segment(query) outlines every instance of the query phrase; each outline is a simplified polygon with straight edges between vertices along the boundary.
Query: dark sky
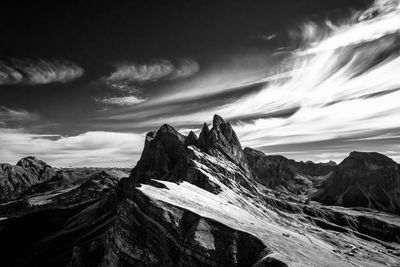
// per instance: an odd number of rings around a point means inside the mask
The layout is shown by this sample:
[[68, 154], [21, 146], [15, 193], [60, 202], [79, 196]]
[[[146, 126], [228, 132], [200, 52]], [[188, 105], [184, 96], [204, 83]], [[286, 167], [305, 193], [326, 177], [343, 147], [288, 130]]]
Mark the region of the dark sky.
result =
[[[292, 68], [281, 63], [291, 60], [293, 52], [312, 43], [309, 38], [322, 38], [331, 31], [326, 22], [341, 23], [352, 16], [356, 10], [365, 10], [372, 1], [350, 0], [210, 1], [162, 1], [148, 0], [144, 1], [58, 1], [51, 4], [45, 3], [15, 1], [11, 4], [4, 4], [0, 10], [0, 128], [0, 142], [8, 142], [8, 150], [0, 156], [0, 161], [16, 161], [18, 157], [33, 153], [59, 165], [78, 165], [83, 164], [78, 154], [91, 155], [98, 149], [104, 152], [104, 157], [121, 155], [121, 159], [105, 160], [99, 163], [97, 157], [85, 160], [84, 164], [93, 165], [112, 164], [115, 160], [115, 165], [133, 164], [141, 150], [143, 133], [155, 129], [165, 121], [183, 130], [195, 129], [204, 121], [209, 121], [213, 112], [221, 111], [223, 116], [237, 124], [244, 136], [243, 124], [252, 123], [257, 119], [280, 118], [287, 119], [298, 113], [302, 105], [298, 103], [284, 104], [275, 102], [267, 108], [233, 113], [227, 111], [233, 103], [240, 103], [251, 96], [262, 94], [266, 86], [273, 83], [267, 78], [273, 74], [285, 73]], [[123, 143], [112, 149], [113, 134], [122, 134], [127, 146], [136, 146], [125, 150]], [[272, 143], [250, 139], [244, 141], [259, 148], [269, 147]], [[44, 144], [50, 148], [54, 147], [54, 155], [49, 151], [32, 151]], [[13, 143], [12, 135], [22, 137]], [[268, 152], [286, 152], [264, 149]]]
[[140, 60], [157, 57], [176, 57], [190, 55], [197, 55], [206, 58], [250, 45], [258, 46], [253, 38], [258, 35], [281, 30], [291, 24], [295, 24], [303, 17], [341, 14], [344, 8], [358, 8], [364, 6], [369, 1], [361, 0], [302, 0], [258, 1], [254, 0], [240, 1], [193, 1], [189, 0], [181, 1], [161, 1], [148, 0], [144, 1], [60, 1], [52, 4], [42, 1], [42, 3], [13, 1], [12, 4], [3, 5], [1, 12], [1, 34], [2, 40], [1, 57], [47, 57], [64, 57], [92, 67], [102, 63], [120, 59]]

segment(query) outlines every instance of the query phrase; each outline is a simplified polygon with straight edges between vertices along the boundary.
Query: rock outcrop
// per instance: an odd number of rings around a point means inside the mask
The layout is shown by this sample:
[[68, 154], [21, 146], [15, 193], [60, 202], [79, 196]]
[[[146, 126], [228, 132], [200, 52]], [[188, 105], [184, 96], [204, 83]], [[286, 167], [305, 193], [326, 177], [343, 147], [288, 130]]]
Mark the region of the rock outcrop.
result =
[[[192, 183], [201, 188], [214, 192], [218, 192], [220, 186], [206, 176], [199, 166], [203, 160], [209, 168], [216, 168], [215, 173], [222, 175], [230, 172], [229, 166], [233, 166], [236, 173], [231, 173], [232, 179], [222, 179], [223, 183], [228, 184], [235, 179], [247, 185], [250, 189], [253, 182], [241, 145], [235, 133], [232, 129], [230, 123], [225, 122], [221, 117], [215, 114], [211, 131], [205, 123], [198, 139], [192, 131], [187, 137], [182, 135], [172, 127], [164, 124], [158, 131], [147, 133], [144, 148], [141, 157], [136, 166], [132, 171], [130, 177], [136, 184], [149, 182], [153, 179], [178, 182], [187, 181]], [[222, 167], [215, 163], [215, 159], [226, 163], [226, 167]]]
[[365, 207], [378, 210], [400, 214], [400, 166], [396, 162], [382, 154], [371, 152], [352, 152], [349, 156], [340, 163], [332, 174], [329, 176], [318, 186], [319, 190], [312, 195], [312, 199], [328, 205], [335, 205], [349, 207]]
[[243, 152], [242, 147], [237, 136], [230, 123], [225, 121], [218, 115], [214, 115], [212, 127], [213, 128], [209, 129], [207, 124], [204, 124], [201, 132], [199, 136], [199, 148], [209, 154], [218, 156], [218, 153], [222, 153], [226, 158], [239, 165], [243, 165], [245, 161]]
[[166, 180], [180, 180], [185, 176], [187, 169], [185, 142], [185, 137], [179, 133], [172, 127], [166, 124], [164, 124], [158, 131], [150, 132], [146, 136], [144, 148], [141, 157], [136, 166], [132, 171], [130, 176], [135, 182], [140, 183], [148, 180], [154, 178]]

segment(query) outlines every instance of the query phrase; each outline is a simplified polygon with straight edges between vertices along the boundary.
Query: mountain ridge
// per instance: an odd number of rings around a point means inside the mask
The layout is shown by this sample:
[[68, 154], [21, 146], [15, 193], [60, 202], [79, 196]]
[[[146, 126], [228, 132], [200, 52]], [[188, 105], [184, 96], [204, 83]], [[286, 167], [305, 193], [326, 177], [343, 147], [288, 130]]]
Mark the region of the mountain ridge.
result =
[[[147, 133], [141, 158], [131, 171], [129, 178], [113, 177], [119, 173], [99, 172], [78, 184], [59, 191], [34, 196], [35, 201], [50, 200], [55, 203], [36, 212], [0, 221], [0, 234], [8, 245], [0, 249], [6, 252], [6, 259], [15, 262], [9, 266], [27, 266], [34, 264], [45, 266], [246, 266], [388, 266], [398, 266], [400, 262], [400, 224], [397, 215], [367, 208], [353, 207], [325, 206], [312, 197], [321, 190], [327, 190], [326, 184], [341, 170], [347, 171], [348, 165], [357, 167], [361, 172], [380, 172], [387, 169], [397, 171], [397, 165], [384, 156], [377, 154], [350, 153], [350, 159], [337, 165], [325, 163], [299, 162], [280, 156], [268, 155], [256, 150], [242, 147], [231, 125], [216, 114], [213, 119], [212, 129], [205, 124], [198, 138], [192, 131], [185, 137], [170, 125], [164, 124], [156, 131]], [[18, 235], [21, 231], [17, 225], [26, 227], [32, 223], [44, 224], [44, 219], [52, 228], [40, 227], [37, 233], [22, 231], [27, 237]]]

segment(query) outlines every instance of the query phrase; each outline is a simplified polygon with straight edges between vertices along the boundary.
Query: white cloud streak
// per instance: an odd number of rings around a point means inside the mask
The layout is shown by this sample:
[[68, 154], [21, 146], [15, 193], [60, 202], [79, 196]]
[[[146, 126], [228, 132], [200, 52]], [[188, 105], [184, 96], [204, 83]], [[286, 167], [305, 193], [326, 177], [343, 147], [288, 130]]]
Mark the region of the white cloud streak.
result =
[[103, 103], [108, 105], [125, 106], [130, 106], [139, 104], [145, 101], [145, 100], [146, 99], [135, 96], [126, 96], [122, 97], [99, 98], [94, 99], [98, 102]]
[[109, 84], [120, 83], [137, 83], [141, 84], [143, 83], [154, 82], [161, 79], [180, 79], [188, 77], [193, 75], [199, 71], [199, 66], [197, 62], [191, 59], [185, 59], [179, 60], [175, 63], [164, 59], [154, 60], [148, 63], [144, 64], [130, 63], [126, 63], [118, 64], [113, 72], [107, 76], [102, 79]]
[[36, 85], [54, 83], [65, 83], [76, 79], [80, 77], [84, 74], [84, 69], [72, 62], [63, 60], [19, 60], [15, 59], [8, 63], [0, 61], [0, 85], [13, 84], [17, 84]]

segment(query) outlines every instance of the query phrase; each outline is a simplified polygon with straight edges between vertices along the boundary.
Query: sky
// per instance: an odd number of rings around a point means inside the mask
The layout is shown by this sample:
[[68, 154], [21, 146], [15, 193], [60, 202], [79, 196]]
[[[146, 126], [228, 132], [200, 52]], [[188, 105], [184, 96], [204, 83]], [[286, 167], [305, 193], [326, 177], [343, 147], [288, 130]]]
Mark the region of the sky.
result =
[[270, 154], [279, 154], [298, 160], [312, 160], [318, 162], [341, 161], [352, 151], [378, 151], [400, 162], [400, 0], [286, 0], [274, 1], [252, 0], [246, 1], [210, 0], [142, 1], [59, 1], [55, 4], [13, 2], [0, 10], [0, 156], [0, 162], [14, 163], [24, 156], [34, 155], [54, 166], [71, 167], [91, 166], [110, 167], [133, 167], [140, 157], [146, 132], [156, 130], [166, 122], [186, 134], [191, 130], [198, 134], [203, 122], [210, 123], [215, 113], [232, 122], [242, 144]]

